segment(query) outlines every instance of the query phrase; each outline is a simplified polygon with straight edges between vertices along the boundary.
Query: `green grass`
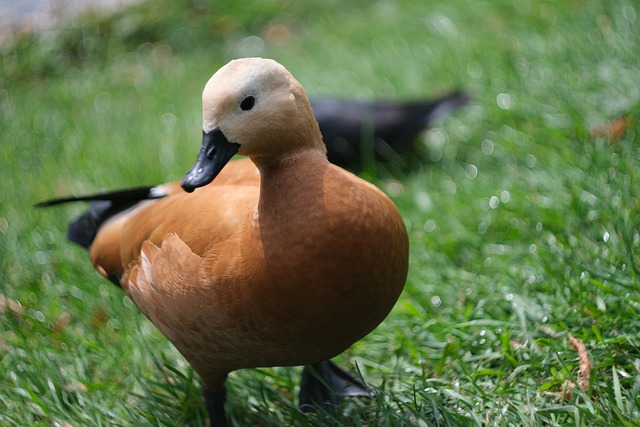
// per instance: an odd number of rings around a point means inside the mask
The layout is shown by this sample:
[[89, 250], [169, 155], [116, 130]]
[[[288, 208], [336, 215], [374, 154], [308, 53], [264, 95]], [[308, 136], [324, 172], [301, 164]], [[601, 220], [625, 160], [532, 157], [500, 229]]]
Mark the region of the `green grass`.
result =
[[[424, 135], [403, 165], [378, 165], [364, 174], [391, 195], [405, 218], [411, 241], [410, 273], [404, 294], [387, 320], [375, 331], [337, 360], [359, 372], [379, 393], [371, 402], [347, 401], [339, 414], [302, 415], [295, 407], [299, 368], [249, 369], [230, 375], [228, 415], [242, 425], [542, 425], [640, 425], [640, 200], [640, 146], [638, 142], [640, 107], [640, 11], [633, 0], [517, 1], [288, 2], [266, 0], [245, 2], [222, 1], [211, 9], [203, 2], [151, 2], [110, 18], [78, 17], [61, 33], [41, 39], [26, 35], [0, 52], [0, 293], [22, 309], [3, 308], [0, 318], [0, 424], [10, 426], [201, 425], [205, 417], [196, 374], [123, 294], [92, 271], [85, 252], [63, 240], [66, 223], [82, 206], [36, 211], [31, 204], [46, 198], [179, 179], [190, 166], [200, 143], [200, 90], [212, 72], [233, 57], [258, 54], [280, 60], [311, 93], [360, 98], [418, 98], [461, 86], [473, 95], [472, 104]], [[566, 337], [567, 332], [584, 341], [593, 366], [588, 390], [559, 398], [568, 381], [578, 382], [578, 355]], [[631, 124], [620, 138], [594, 137], [592, 128], [610, 122], [621, 114], [629, 114]]]

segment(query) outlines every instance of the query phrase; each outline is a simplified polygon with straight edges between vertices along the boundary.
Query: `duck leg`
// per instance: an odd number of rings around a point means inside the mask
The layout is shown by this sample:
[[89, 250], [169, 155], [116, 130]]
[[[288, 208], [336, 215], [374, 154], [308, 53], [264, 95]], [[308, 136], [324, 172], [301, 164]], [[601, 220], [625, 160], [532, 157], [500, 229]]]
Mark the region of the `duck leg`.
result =
[[228, 425], [224, 409], [224, 406], [226, 398], [226, 390], [224, 387], [218, 390], [211, 390], [203, 387], [203, 394], [205, 402], [205, 406], [208, 412], [210, 420], [210, 427], [227, 427]]
[[326, 409], [337, 406], [339, 399], [345, 397], [371, 397], [372, 393], [368, 389], [363, 383], [331, 361], [325, 361], [305, 366], [302, 375], [299, 396], [299, 407], [304, 412], [309, 412], [317, 406]]

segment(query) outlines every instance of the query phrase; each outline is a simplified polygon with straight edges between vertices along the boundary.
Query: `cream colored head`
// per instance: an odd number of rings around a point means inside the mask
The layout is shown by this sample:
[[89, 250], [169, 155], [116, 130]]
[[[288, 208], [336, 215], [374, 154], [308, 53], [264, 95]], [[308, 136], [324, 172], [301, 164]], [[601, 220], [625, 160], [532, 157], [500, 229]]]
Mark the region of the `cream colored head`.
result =
[[239, 154], [253, 157], [280, 156], [287, 152], [294, 152], [311, 149], [326, 150], [316, 121], [304, 90], [298, 81], [280, 64], [273, 60], [260, 58], [245, 58], [231, 61], [216, 72], [207, 83], [203, 92], [203, 129], [206, 134], [218, 127], [229, 141], [240, 145]]

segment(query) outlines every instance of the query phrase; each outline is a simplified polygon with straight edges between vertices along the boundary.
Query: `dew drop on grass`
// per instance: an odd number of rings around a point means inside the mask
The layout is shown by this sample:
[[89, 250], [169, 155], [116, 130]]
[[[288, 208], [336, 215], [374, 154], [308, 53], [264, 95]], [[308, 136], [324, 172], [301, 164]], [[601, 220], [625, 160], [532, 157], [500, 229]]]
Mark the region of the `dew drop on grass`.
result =
[[37, 310], [31, 310], [31, 314], [33, 318], [40, 322], [44, 322], [45, 321], [45, 317], [43, 313], [41, 311]]
[[240, 51], [243, 55], [252, 56], [256, 56], [262, 54], [264, 50], [265, 45], [264, 40], [260, 37], [253, 35], [243, 39], [240, 46]]
[[162, 122], [166, 132], [169, 133], [173, 132], [177, 122], [177, 118], [174, 113], [169, 112], [165, 112], [161, 117], [161, 122]]
[[450, 19], [450, 18], [444, 15], [438, 15], [432, 22], [433, 26], [437, 32], [444, 36], [450, 36], [452, 37], [457, 35], [457, 29], [454, 23]]
[[477, 177], [478, 173], [478, 169], [475, 165], [471, 164], [469, 164], [465, 169], [466, 174], [470, 179], [474, 179]]
[[603, 240], [604, 242], [608, 242], [610, 237], [610, 235], [606, 230], [603, 235]]
[[594, 195], [593, 194], [583, 190], [580, 195], [580, 200], [592, 206], [595, 205], [598, 200], [598, 198]]
[[[99, 287], [99, 292], [102, 297], [108, 297], [110, 293], [105, 285], [106, 284], [101, 283]], [[114, 285], [109, 285], [110, 287]]]
[[84, 300], [85, 296], [84, 292], [79, 288], [75, 286], [72, 286], [68, 288], [68, 290], [69, 294], [75, 298], [79, 300]]
[[399, 181], [393, 180], [391, 180], [385, 184], [385, 190], [390, 197], [397, 197], [403, 194], [405, 189], [403, 185]]
[[444, 180], [441, 185], [442, 189], [447, 192], [451, 194], [455, 194], [457, 191], [457, 185], [451, 180]]
[[628, 6], [623, 7], [623, 15], [628, 22], [633, 23], [635, 22], [637, 16], [636, 11], [633, 7], [626, 5]]
[[481, 64], [477, 62], [474, 61], [467, 64], [467, 72], [471, 78], [475, 79], [479, 79], [482, 77], [483, 73], [483, 69]]
[[527, 167], [532, 168], [535, 166], [537, 160], [535, 155], [531, 154], [528, 154], [526, 158], [526, 163]]
[[410, 219], [406, 218], [403, 221], [408, 232], [412, 230], [412, 223]]
[[37, 251], [36, 253], [35, 251], [34, 257], [37, 264], [43, 265], [48, 263], [48, 257], [46, 252], [44, 251]]
[[442, 159], [444, 152], [444, 145], [446, 141], [446, 135], [440, 128], [435, 128], [430, 130], [427, 134], [426, 143], [429, 150], [428, 153], [430, 161], [436, 162]]
[[44, 114], [39, 112], [33, 120], [33, 127], [36, 133], [40, 134], [44, 134], [46, 132], [48, 123], [48, 117]]
[[415, 196], [415, 200], [416, 204], [421, 210], [426, 212], [426, 211], [430, 210], [433, 205], [431, 198], [427, 192], [423, 191], [418, 191]]
[[44, 272], [41, 275], [41, 279], [42, 283], [46, 286], [51, 286], [52, 284], [51, 276], [48, 273]]
[[492, 141], [487, 139], [486, 139], [482, 141], [481, 146], [481, 151], [486, 155], [490, 155], [493, 153], [494, 149], [494, 145]]
[[104, 113], [108, 112], [111, 107], [111, 94], [107, 92], [101, 92], [94, 97], [94, 108], [97, 113]]
[[442, 301], [440, 297], [436, 295], [431, 298], [431, 302], [434, 307], [440, 307], [442, 303]]
[[424, 225], [424, 231], [428, 233], [435, 231], [436, 227], [436, 222], [433, 220], [427, 220]]
[[44, 245], [44, 241], [38, 229], [34, 230], [33, 230], [31, 234], [31, 238], [33, 243], [36, 247], [41, 247]]
[[499, 205], [499, 201], [498, 197], [494, 196], [492, 196], [489, 200], [489, 207], [492, 209], [496, 209]]
[[587, 33], [587, 37], [590, 42], [594, 45], [599, 45], [602, 41], [602, 36], [599, 30], [595, 29], [593, 29]]
[[513, 107], [515, 99], [512, 95], [505, 93], [499, 93], [496, 98], [496, 102], [499, 108], [503, 110], [509, 110]]

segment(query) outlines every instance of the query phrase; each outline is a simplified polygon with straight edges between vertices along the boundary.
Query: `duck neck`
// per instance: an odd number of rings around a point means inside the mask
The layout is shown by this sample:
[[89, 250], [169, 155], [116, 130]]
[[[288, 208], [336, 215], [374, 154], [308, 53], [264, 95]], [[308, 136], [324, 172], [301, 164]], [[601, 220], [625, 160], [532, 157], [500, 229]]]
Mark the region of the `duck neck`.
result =
[[261, 182], [260, 187], [260, 195], [258, 207], [258, 214], [263, 219], [276, 217], [281, 218], [288, 212], [298, 212], [309, 209], [311, 205], [320, 201], [323, 190], [323, 181], [324, 171], [329, 165], [326, 154], [318, 150], [307, 150], [272, 159], [252, 159], [260, 171]]

